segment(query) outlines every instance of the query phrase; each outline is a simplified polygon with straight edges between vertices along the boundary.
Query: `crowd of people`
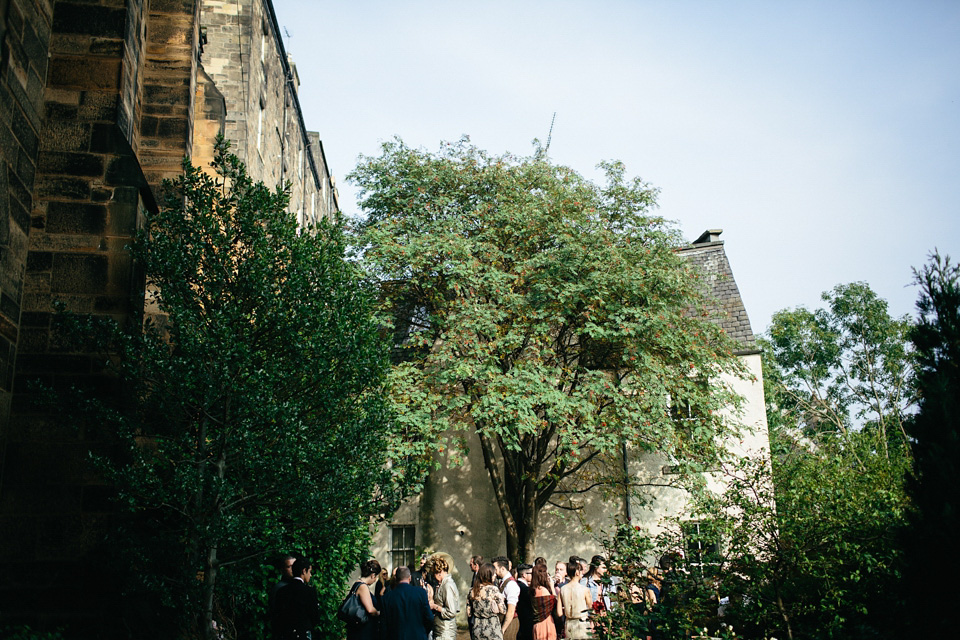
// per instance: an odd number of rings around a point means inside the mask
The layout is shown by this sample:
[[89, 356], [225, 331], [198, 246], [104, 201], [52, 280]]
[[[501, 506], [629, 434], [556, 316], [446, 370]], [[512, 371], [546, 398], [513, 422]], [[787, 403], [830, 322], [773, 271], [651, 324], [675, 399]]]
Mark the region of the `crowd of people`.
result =
[[[628, 584], [608, 575], [607, 559], [597, 554], [588, 562], [577, 555], [555, 563], [552, 575], [544, 558], [514, 567], [506, 557], [499, 556], [486, 563], [481, 555], [469, 558], [472, 575], [465, 599], [451, 576], [448, 555], [436, 554], [422, 557], [419, 569], [409, 566], [397, 567], [391, 577], [375, 559], [362, 563], [359, 578], [351, 587], [347, 597], [360, 605], [359, 618], [347, 623], [347, 640], [456, 640], [458, 612], [465, 606], [471, 640], [584, 640], [602, 635], [604, 615], [621, 602], [648, 610], [660, 603], [662, 587], [658, 570], [653, 567]], [[282, 577], [269, 594], [269, 614], [274, 638], [281, 640], [311, 640], [311, 632], [320, 619], [316, 594], [307, 587], [312, 575], [312, 566], [306, 559], [285, 555], [281, 565]], [[624, 591], [618, 600], [617, 589]]]

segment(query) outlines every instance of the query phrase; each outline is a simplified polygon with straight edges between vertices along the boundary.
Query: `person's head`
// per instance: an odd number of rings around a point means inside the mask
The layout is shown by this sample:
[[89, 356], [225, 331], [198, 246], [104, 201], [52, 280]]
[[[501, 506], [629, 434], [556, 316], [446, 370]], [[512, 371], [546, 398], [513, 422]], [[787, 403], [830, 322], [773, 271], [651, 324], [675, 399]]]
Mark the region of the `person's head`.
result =
[[292, 569], [296, 558], [293, 556], [288, 554], [281, 557], [278, 561], [278, 570], [280, 571], [282, 578], [289, 579], [293, 577]]
[[469, 565], [472, 572], [477, 572], [483, 563], [483, 556], [479, 555], [475, 555], [470, 558]]
[[532, 575], [533, 566], [525, 563], [518, 566], [517, 573], [517, 578], [523, 581], [529, 585], [531, 581]]
[[607, 572], [606, 559], [600, 555], [594, 555], [590, 562], [589, 575], [592, 577], [602, 578]]
[[410, 583], [412, 574], [409, 567], [403, 566], [399, 566], [395, 571], [395, 577], [398, 583]]
[[672, 570], [677, 563], [678, 559], [677, 554], [673, 553], [669, 553], [662, 556], [659, 561], [659, 566], [664, 572], [668, 572]]
[[566, 563], [561, 561], [557, 561], [555, 566], [555, 570], [554, 579], [559, 582], [565, 579], [567, 575], [567, 568]]
[[449, 574], [449, 564], [443, 556], [433, 556], [429, 562], [430, 569], [430, 573], [435, 576], [438, 580]]
[[477, 575], [477, 583], [481, 585], [488, 584], [493, 584], [497, 576], [496, 569], [494, 565], [488, 562], [483, 564], [478, 568]]
[[293, 577], [302, 579], [305, 583], [309, 583], [312, 576], [312, 562], [306, 558], [302, 557], [296, 559], [292, 566], [292, 573]]
[[360, 565], [360, 575], [361, 579], [364, 579], [372, 577], [379, 577], [382, 569], [380, 563], [374, 559], [370, 559]]
[[476, 580], [472, 588], [472, 596], [475, 600], [480, 597], [480, 591], [484, 586], [493, 584], [496, 577], [496, 573], [494, 565], [490, 563], [483, 563], [478, 569], [476, 575]]
[[506, 577], [509, 572], [510, 566], [509, 560], [504, 556], [498, 556], [493, 559], [492, 564], [494, 565], [496, 574], [501, 579]]
[[587, 562], [584, 558], [578, 557], [578, 561], [580, 565], [581, 569], [581, 574], [582, 576], [587, 574], [589, 570], [589, 566]]
[[532, 570], [532, 578], [529, 585], [535, 590], [539, 587], [543, 587], [550, 591], [551, 589], [551, 583], [549, 574], [547, 569], [547, 565], [545, 563], [541, 564], [535, 564]]
[[534, 562], [534, 566], [541, 564], [545, 566], [546, 566], [547, 562], [545, 558], [543, 557], [537, 557]]
[[583, 572], [582, 565], [577, 561], [575, 560], [568, 563], [566, 568], [567, 574], [567, 578], [571, 581], [576, 581], [582, 576]]

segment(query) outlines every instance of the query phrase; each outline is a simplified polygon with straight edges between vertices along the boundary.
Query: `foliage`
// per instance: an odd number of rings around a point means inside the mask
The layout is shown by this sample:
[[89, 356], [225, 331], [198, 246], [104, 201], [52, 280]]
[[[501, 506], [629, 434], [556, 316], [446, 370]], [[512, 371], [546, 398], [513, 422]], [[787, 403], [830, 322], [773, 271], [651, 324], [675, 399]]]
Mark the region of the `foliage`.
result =
[[114, 369], [128, 391], [122, 407], [91, 400], [85, 426], [119, 434], [118, 450], [97, 460], [127, 514], [116, 539], [130, 548], [128, 574], [137, 584], [131, 594], [159, 594], [166, 609], [160, 617], [179, 636], [198, 632], [214, 638], [214, 623], [229, 635], [237, 625], [259, 625], [267, 586], [277, 578], [262, 567], [272, 553], [293, 548], [324, 560], [324, 584], [339, 586], [367, 546], [369, 517], [395, 505], [407, 479], [416, 477], [416, 459], [394, 456], [391, 414], [382, 399], [388, 354], [372, 316], [372, 294], [345, 257], [340, 225], [326, 222], [302, 232], [287, 209], [288, 194], [253, 182], [222, 139], [217, 143], [213, 177], [184, 161], [184, 174], [166, 186], [161, 207], [139, 235], [132, 254], [146, 272], [149, 316], [143, 326], [106, 327], [91, 320], [81, 327], [115, 355]]
[[[540, 510], [549, 505], [575, 509], [580, 492], [610, 482], [610, 471], [599, 463], [627, 442], [642, 450], [655, 450], [695, 469], [712, 463], [730, 427], [717, 410], [738, 405], [733, 393], [718, 381], [720, 372], [739, 373], [730, 340], [708, 317], [699, 276], [675, 251], [681, 240], [668, 222], [651, 214], [656, 192], [638, 179], [629, 180], [619, 163], [603, 163], [607, 183], [599, 187], [568, 168], [551, 164], [542, 151], [532, 157], [490, 156], [463, 139], [434, 153], [411, 149], [398, 140], [383, 145], [381, 156], [364, 158], [350, 177], [358, 186], [365, 218], [358, 237], [363, 263], [381, 283], [381, 306], [394, 333], [395, 365], [391, 373], [400, 420], [432, 443], [443, 433], [460, 432], [452, 444], [463, 448], [468, 433], [476, 434], [505, 527], [508, 554], [516, 560], [532, 557]], [[690, 421], [675, 421], [677, 407], [692, 408]]]
[[[666, 575], [665, 601], [644, 618], [620, 621], [620, 629], [654, 621], [666, 638], [682, 638], [705, 629], [711, 636], [735, 632], [744, 638], [878, 638], [897, 626], [903, 595], [899, 588], [902, 553], [896, 541], [909, 507], [903, 488], [908, 461], [900, 457], [901, 466], [893, 469], [885, 458], [864, 448], [855, 454], [849, 449], [858, 445], [810, 448], [809, 443], [775, 431], [772, 437], [777, 454], [777, 469], [773, 478], [766, 460], [747, 457], [724, 466], [724, 492], [696, 494], [684, 520], [675, 520], [651, 545], [659, 554], [672, 553], [681, 560], [677, 568]], [[624, 564], [622, 547], [614, 546], [612, 562]], [[690, 520], [704, 524], [697, 534], [691, 534]]]
[[889, 456], [890, 446], [903, 448], [905, 441], [903, 423], [914, 403], [912, 391], [912, 357], [906, 338], [911, 323], [907, 317], [893, 318], [888, 314], [886, 301], [878, 297], [866, 283], [850, 283], [821, 294], [828, 308], [811, 311], [802, 307], [774, 314], [765, 347], [768, 364], [777, 364], [765, 370], [775, 384], [768, 394], [770, 420], [801, 426], [808, 437], [818, 440], [828, 434], [844, 434], [855, 428], [876, 434], [877, 447]]
[[[905, 341], [908, 322], [889, 318], [885, 304], [864, 284], [838, 286], [823, 296], [829, 308], [812, 312], [802, 309], [775, 314], [769, 340], [760, 341], [765, 348], [764, 381], [770, 430], [771, 460], [752, 458], [724, 462], [722, 469], [723, 491], [694, 493], [688, 511], [650, 545], [661, 554], [671, 552], [684, 559], [669, 575], [666, 601], [643, 620], [654, 619], [665, 637], [686, 637], [705, 628], [709, 634], [734, 633], [746, 638], [876, 638], [900, 627], [906, 594], [900, 585], [904, 551], [899, 538], [911, 506], [905, 488], [912, 462], [899, 425], [909, 419], [912, 355]], [[613, 557], [622, 557], [622, 549], [614, 548]]]
[[951, 588], [943, 586], [953, 584], [960, 573], [960, 554], [955, 541], [960, 524], [960, 488], [957, 481], [960, 470], [960, 325], [960, 266], [934, 252], [927, 264], [914, 272], [916, 284], [921, 287], [917, 306], [920, 316], [911, 334], [918, 361], [919, 412], [906, 424], [916, 469], [908, 490], [915, 506], [904, 540], [908, 553], [908, 578], [905, 589], [911, 596], [909, 632], [925, 637], [947, 637], [955, 632], [958, 616]]

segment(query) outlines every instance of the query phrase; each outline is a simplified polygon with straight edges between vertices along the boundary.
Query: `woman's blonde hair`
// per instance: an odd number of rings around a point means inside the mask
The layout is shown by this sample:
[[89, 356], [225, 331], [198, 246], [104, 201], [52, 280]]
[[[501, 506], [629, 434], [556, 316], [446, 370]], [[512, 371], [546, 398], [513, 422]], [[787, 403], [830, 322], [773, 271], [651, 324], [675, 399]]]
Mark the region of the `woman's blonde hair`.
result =
[[431, 566], [431, 573], [436, 574], [443, 571], [449, 571], [449, 566], [445, 558], [441, 556], [437, 555], [430, 558], [429, 562]]

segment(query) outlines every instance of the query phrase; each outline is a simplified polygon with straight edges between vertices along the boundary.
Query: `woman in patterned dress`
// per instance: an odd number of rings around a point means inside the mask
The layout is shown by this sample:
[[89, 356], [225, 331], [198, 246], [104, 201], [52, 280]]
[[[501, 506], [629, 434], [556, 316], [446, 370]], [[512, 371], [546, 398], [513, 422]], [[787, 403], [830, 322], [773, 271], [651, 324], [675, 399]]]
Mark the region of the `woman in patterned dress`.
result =
[[489, 563], [484, 563], [477, 572], [475, 582], [468, 595], [468, 618], [471, 622], [470, 627], [470, 634], [471, 640], [503, 640], [500, 616], [506, 613], [506, 607], [503, 595], [494, 583], [495, 574], [493, 565]]

